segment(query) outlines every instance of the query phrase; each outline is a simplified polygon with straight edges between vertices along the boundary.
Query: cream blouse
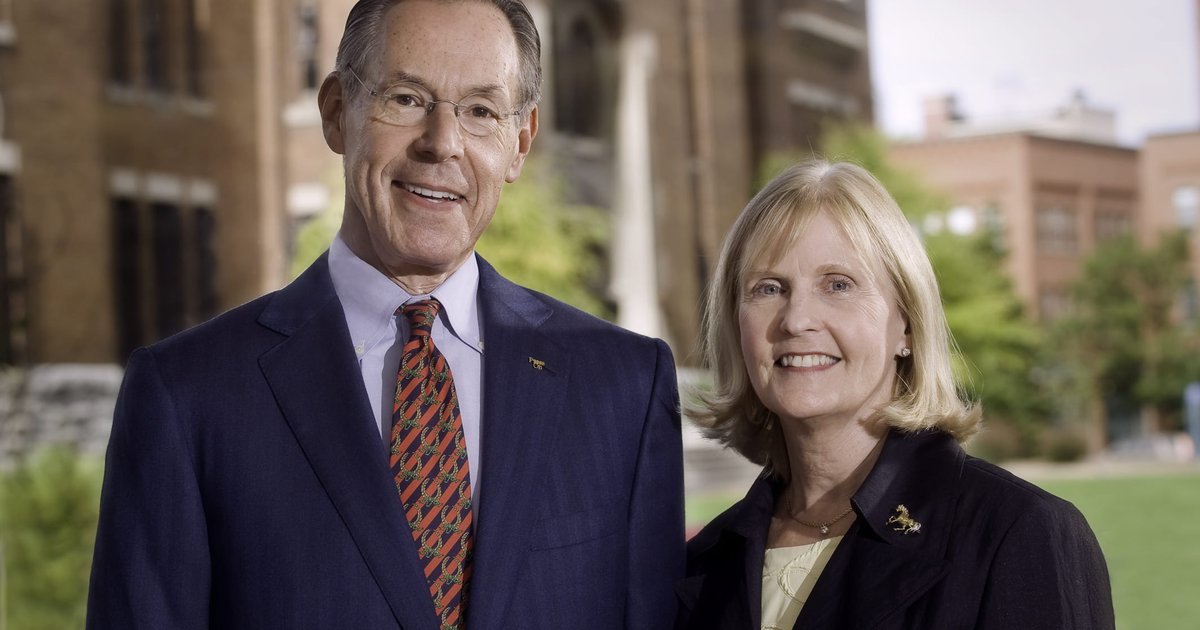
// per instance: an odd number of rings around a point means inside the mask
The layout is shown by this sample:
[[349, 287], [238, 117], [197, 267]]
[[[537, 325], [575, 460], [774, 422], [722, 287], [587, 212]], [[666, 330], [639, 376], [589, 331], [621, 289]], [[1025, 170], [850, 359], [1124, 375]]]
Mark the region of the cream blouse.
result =
[[806, 545], [767, 549], [764, 558], [762, 581], [762, 630], [791, 630], [797, 619], [816, 582], [843, 536], [836, 536]]

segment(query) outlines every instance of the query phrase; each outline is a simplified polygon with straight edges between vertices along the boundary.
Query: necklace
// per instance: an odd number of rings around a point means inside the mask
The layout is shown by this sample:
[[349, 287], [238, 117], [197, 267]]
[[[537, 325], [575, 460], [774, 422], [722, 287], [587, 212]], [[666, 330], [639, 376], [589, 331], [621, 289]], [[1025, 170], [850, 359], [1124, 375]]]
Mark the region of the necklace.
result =
[[824, 523], [810, 523], [789, 514], [791, 518], [802, 525], [813, 528], [818, 530], [822, 536], [829, 534], [831, 526], [835, 524], [850, 514], [853, 510], [853, 505], [834, 518]]

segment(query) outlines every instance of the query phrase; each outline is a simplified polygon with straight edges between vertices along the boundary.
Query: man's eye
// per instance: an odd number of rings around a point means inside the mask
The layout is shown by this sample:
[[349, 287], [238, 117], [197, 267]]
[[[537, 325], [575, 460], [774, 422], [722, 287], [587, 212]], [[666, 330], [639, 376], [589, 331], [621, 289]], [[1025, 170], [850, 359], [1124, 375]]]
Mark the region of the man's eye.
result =
[[391, 95], [391, 101], [396, 105], [403, 107], [411, 107], [418, 108], [423, 106], [420, 98], [414, 95], [405, 93], [400, 93]]
[[493, 119], [498, 118], [498, 115], [491, 109], [483, 105], [475, 104], [466, 107], [466, 113], [471, 117], [483, 119]]

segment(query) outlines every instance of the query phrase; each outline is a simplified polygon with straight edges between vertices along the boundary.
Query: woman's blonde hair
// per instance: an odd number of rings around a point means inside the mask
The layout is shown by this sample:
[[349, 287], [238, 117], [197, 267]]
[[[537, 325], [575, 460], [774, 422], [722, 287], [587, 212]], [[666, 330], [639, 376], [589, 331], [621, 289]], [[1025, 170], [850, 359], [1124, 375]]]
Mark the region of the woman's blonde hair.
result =
[[814, 159], [793, 165], [768, 183], [740, 213], [725, 241], [707, 297], [703, 323], [702, 352], [713, 379], [712, 390], [697, 393], [697, 402], [689, 406], [688, 413], [707, 433], [779, 477], [788, 474], [787, 455], [782, 430], [773, 413], [764, 407], [752, 388], [741, 351], [738, 312], [745, 272], [758, 261], [776, 263], [804, 232], [812, 216], [823, 211], [842, 229], [858, 255], [873, 269], [881, 269], [895, 291], [899, 310], [907, 323], [912, 352], [910, 357], [897, 358], [897, 386], [891, 403], [877, 412], [874, 420], [907, 432], [933, 428], [944, 431], [962, 441], [978, 430], [980, 407], [964, 400], [954, 380], [951, 364], [952, 344], [933, 269], [920, 240], [894, 200], [872, 175], [858, 165]]

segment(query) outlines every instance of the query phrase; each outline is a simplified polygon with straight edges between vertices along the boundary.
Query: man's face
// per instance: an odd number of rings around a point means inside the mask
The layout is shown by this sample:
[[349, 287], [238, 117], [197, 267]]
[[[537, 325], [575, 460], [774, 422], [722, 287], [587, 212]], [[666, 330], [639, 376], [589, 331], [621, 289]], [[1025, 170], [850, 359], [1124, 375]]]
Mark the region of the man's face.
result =
[[[510, 116], [495, 133], [480, 138], [461, 129], [452, 104], [440, 103], [421, 123], [407, 127], [388, 124], [378, 119], [378, 100], [362, 89], [349, 101], [333, 76], [322, 89], [321, 108], [327, 142], [334, 151], [343, 154], [347, 190], [342, 236], [354, 252], [409, 289], [420, 293], [435, 286], [464, 261], [495, 213], [503, 184], [517, 179], [537, 128], [537, 110], [523, 120]], [[353, 69], [367, 86], [382, 94], [402, 80], [422, 86], [434, 99], [458, 100], [485, 91], [508, 113], [518, 108], [518, 51], [511, 27], [501, 12], [487, 3], [406, 0], [389, 9], [380, 27], [379, 44], [364, 68]], [[347, 71], [341, 80], [354, 81]]]

